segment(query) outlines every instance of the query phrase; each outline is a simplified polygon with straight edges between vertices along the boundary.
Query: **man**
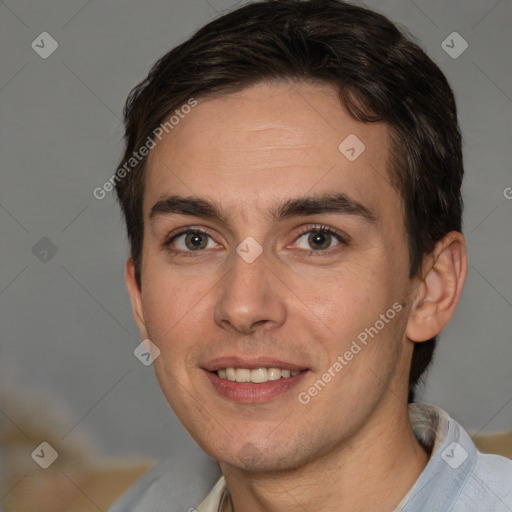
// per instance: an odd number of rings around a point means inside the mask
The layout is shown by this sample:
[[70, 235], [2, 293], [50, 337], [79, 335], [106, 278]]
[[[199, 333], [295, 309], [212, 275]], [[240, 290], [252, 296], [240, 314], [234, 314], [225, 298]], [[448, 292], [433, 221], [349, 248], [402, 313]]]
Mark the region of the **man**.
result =
[[461, 231], [463, 169], [460, 136], [453, 93], [440, 69], [384, 16], [337, 0], [279, 0], [255, 2], [213, 21], [161, 59], [129, 97], [125, 113], [127, 146], [115, 187], [127, 224], [132, 253], [126, 264], [126, 280], [141, 337], [153, 352], [156, 376], [171, 407], [199, 446], [218, 463], [222, 475], [211, 489], [212, 472], [193, 467], [177, 487], [171, 477], [177, 471], [162, 465], [139, 483], [113, 510], [269, 511], [425, 511], [512, 510], [512, 462], [502, 457], [480, 454], [463, 428], [438, 407], [412, 403], [414, 388], [430, 363], [436, 340], [457, 307], [467, 272], [466, 244]]

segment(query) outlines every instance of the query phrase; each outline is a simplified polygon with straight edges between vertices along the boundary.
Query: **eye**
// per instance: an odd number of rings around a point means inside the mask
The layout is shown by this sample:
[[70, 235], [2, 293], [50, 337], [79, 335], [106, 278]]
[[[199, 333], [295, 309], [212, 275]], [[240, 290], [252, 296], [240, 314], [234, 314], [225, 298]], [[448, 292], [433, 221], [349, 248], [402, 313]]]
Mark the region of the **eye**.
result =
[[[188, 228], [172, 235], [164, 242], [164, 246], [168, 248], [171, 247], [172, 253], [173, 252], [195, 252], [200, 251], [203, 249], [210, 249], [215, 247], [216, 245], [210, 235], [204, 231], [197, 229], [192, 229]], [[176, 250], [172, 249], [173, 245]]]
[[[349, 238], [336, 230], [323, 225], [321, 226], [309, 226], [302, 231], [298, 236], [295, 243], [301, 249], [308, 250], [310, 255], [328, 254], [335, 247], [342, 244], [347, 246]], [[182, 230], [171, 234], [163, 243], [164, 248], [173, 253], [185, 253], [185, 255], [191, 255], [195, 252], [201, 252], [205, 249], [212, 249], [218, 246], [212, 238], [206, 231], [195, 228], [183, 228]]]
[[[325, 226], [315, 226], [313, 227], [309, 226], [298, 236], [296, 243], [301, 249], [310, 250], [311, 253], [315, 253], [327, 252], [334, 247], [343, 244], [347, 245], [347, 240], [339, 233], [333, 229]], [[301, 239], [302, 241], [302, 247], [301, 244]]]

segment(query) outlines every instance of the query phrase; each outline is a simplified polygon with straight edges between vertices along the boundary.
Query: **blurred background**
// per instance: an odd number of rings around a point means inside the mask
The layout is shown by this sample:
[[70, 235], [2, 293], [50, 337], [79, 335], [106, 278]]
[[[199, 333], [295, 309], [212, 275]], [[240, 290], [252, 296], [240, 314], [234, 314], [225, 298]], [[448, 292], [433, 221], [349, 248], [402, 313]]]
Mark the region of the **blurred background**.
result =
[[[140, 475], [164, 457], [187, 457], [195, 445], [173, 414], [158, 387], [152, 368], [141, 363], [132, 353], [141, 341], [132, 316], [123, 276], [128, 247], [118, 205], [110, 192], [101, 201], [92, 195], [114, 173], [122, 151], [122, 110], [127, 95], [160, 56], [190, 36], [197, 28], [242, 2], [227, 0], [0, 0], [0, 152], [1, 156], [0, 225], [2, 242], [0, 250], [0, 511], [103, 511]], [[512, 454], [512, 371], [512, 227], [512, 0], [376, 0], [363, 3], [406, 27], [447, 76], [455, 92], [465, 144], [464, 231], [468, 241], [470, 269], [462, 301], [450, 325], [440, 337], [434, 365], [417, 399], [441, 406], [478, 438], [484, 450]], [[58, 459], [47, 470], [40, 467], [53, 453], [43, 442], [58, 452]]]

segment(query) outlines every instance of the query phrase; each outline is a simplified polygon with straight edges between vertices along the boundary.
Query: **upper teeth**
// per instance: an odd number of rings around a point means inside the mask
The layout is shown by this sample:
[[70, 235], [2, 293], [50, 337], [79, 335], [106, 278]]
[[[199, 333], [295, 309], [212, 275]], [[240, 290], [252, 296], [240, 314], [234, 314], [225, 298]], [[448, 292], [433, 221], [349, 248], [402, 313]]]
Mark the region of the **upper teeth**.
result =
[[292, 371], [285, 369], [281, 369], [273, 367], [271, 368], [261, 368], [253, 369], [235, 368], [229, 367], [231, 368], [221, 369], [217, 370], [217, 373], [220, 378], [227, 379], [231, 381], [242, 382], [264, 383], [268, 381], [277, 380], [281, 378], [288, 378], [291, 376], [299, 375], [300, 371]]

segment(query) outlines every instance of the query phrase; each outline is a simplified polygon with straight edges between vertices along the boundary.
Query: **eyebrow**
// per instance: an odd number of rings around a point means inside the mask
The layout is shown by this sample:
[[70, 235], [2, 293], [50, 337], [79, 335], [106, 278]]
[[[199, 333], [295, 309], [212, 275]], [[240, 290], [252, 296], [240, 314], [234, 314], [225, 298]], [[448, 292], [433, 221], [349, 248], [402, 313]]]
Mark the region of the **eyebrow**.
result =
[[[288, 218], [321, 214], [335, 214], [357, 216], [371, 223], [376, 222], [377, 216], [370, 208], [342, 193], [326, 193], [318, 195], [289, 198], [272, 206], [268, 212], [268, 218], [274, 222], [278, 222]], [[149, 216], [151, 220], [158, 216], [166, 216], [174, 214], [192, 216], [215, 220], [228, 224], [228, 216], [219, 203], [195, 196], [170, 195], [156, 202], [151, 209]]]

